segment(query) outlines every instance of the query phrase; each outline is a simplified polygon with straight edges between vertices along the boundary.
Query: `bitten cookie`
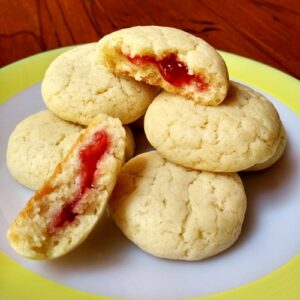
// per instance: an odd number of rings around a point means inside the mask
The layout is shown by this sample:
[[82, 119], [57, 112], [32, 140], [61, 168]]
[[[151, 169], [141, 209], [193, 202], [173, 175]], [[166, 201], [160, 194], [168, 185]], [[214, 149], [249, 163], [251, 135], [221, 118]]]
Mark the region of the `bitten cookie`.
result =
[[148, 106], [157, 93], [157, 89], [131, 79], [118, 78], [102, 65], [96, 64], [96, 42], [78, 47], [66, 52], [58, 57], [52, 62], [47, 70], [42, 83], [42, 94], [44, 102], [49, 109], [62, 119], [83, 125], [87, 125], [101, 112], [120, 119], [123, 124], [131, 123], [144, 114]]
[[263, 163], [270, 159], [275, 153], [280, 142], [281, 122], [278, 114], [272, 103], [260, 94], [240, 84], [231, 82], [228, 95], [224, 102], [218, 106], [212, 107], [199, 105], [182, 97], [163, 92], [154, 100], [147, 110], [144, 123], [145, 132], [150, 144], [167, 159], [183, 166], [195, 169], [217, 172], [235, 172], [247, 169], [255, 165]]
[[122, 167], [115, 189], [109, 201], [109, 207], [114, 220], [120, 229], [132, 242], [145, 251], [155, 256], [169, 259], [190, 260], [200, 260], [214, 255], [230, 247], [236, 240], [240, 234], [246, 208], [246, 197], [242, 183], [237, 173], [214, 173], [187, 169], [172, 163], [161, 157], [155, 150], [151, 152], [144, 153], [133, 158]]
[[[45, 110], [30, 116], [19, 123], [10, 136], [8, 143], [7, 154], [7, 165], [11, 175], [20, 183], [29, 188], [35, 190], [41, 188], [44, 182], [50, 177], [53, 172], [55, 167], [63, 158], [77, 139], [84, 127], [70, 123], [59, 118], [49, 111]], [[128, 126], [124, 126], [126, 134], [125, 153], [125, 161], [129, 160], [133, 156], [135, 148], [135, 142], [131, 130]]]
[[169, 92], [182, 95], [196, 102], [207, 105], [217, 105], [223, 101], [227, 93], [228, 87], [228, 75], [226, 66], [223, 60], [216, 50], [203, 40], [195, 36], [178, 29], [166, 27], [154, 26], [138, 26], [116, 31], [102, 38], [98, 43], [97, 50], [98, 62], [106, 66], [116, 74], [122, 76], [129, 76], [152, 85], [156, 85]]
[[18, 254], [31, 259], [51, 259], [64, 255], [78, 245], [86, 238], [101, 216], [106, 207], [107, 201], [115, 184], [118, 173], [124, 158], [125, 138], [125, 132], [119, 120], [99, 114], [99, 118], [80, 134], [78, 139], [63, 160], [58, 164], [49, 180], [43, 186], [28, 202], [14, 222], [10, 225], [7, 236], [12, 247]]

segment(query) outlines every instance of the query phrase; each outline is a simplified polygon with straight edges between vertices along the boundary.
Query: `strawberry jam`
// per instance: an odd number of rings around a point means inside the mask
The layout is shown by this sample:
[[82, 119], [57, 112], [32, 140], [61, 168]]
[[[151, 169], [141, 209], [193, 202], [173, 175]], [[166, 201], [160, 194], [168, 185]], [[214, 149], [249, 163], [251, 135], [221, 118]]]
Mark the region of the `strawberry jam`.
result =
[[136, 56], [132, 57], [125, 55], [130, 62], [137, 65], [150, 63], [156, 65], [162, 77], [173, 86], [180, 87], [194, 83], [201, 92], [208, 88], [208, 84], [203, 77], [204, 76], [193, 74], [189, 74], [187, 65], [183, 62], [180, 61], [175, 53], [171, 53], [160, 59], [154, 57], [149, 55], [141, 56]]
[[82, 149], [81, 149], [79, 153], [80, 161], [80, 187], [77, 192], [75, 196], [71, 201], [67, 202], [55, 216], [52, 225], [51, 231], [73, 221], [78, 214], [75, 210], [76, 206], [82, 198], [85, 193], [90, 189], [94, 187], [93, 185], [94, 177], [98, 162], [109, 149], [109, 137], [105, 131], [102, 130], [95, 133], [91, 142]]

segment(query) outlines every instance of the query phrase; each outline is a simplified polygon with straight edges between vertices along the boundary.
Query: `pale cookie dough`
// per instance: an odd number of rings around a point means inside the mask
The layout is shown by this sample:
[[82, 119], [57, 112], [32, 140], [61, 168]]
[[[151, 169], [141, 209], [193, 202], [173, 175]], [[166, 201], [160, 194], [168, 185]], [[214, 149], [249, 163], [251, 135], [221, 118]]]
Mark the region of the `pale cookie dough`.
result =
[[280, 142], [281, 128], [281, 122], [278, 114], [272, 103], [260, 94], [240, 84], [231, 82], [229, 93], [225, 101], [217, 107], [211, 107], [199, 105], [182, 97], [163, 92], [154, 100], [147, 110], [144, 123], [145, 133], [151, 145], [155, 148], [167, 159], [183, 166], [195, 169], [217, 172], [235, 172], [247, 169], [255, 165], [265, 162], [274, 155]]
[[178, 29], [158, 26], [138, 26], [116, 31], [102, 38], [98, 43], [97, 50], [98, 62], [106, 66], [117, 75], [132, 77], [139, 81], [143, 81], [149, 84], [159, 86], [169, 92], [182, 95], [196, 102], [207, 105], [217, 105], [223, 101], [227, 93], [228, 87], [228, 75], [225, 63], [216, 50], [203, 40], [195, 36]]
[[78, 138], [61, 162], [57, 166], [51, 176], [45, 183], [41, 189], [36, 192], [10, 226], [7, 235], [10, 244], [17, 253], [27, 258], [34, 259], [52, 259], [64, 255], [84, 241], [101, 217], [106, 207], [107, 202], [114, 187], [116, 179], [124, 159], [125, 139], [125, 132], [120, 120], [103, 115], [99, 115], [87, 129], [83, 130]]
[[286, 134], [285, 130], [283, 125], [281, 126], [280, 141], [275, 152], [272, 157], [265, 162], [255, 165], [244, 171], [258, 171], [263, 170], [270, 167], [276, 163], [282, 156], [285, 150], [287, 141]]
[[242, 183], [237, 173], [214, 173], [187, 169], [167, 161], [155, 151], [136, 156], [122, 167], [117, 183], [109, 203], [109, 207], [114, 220], [123, 233], [134, 243], [143, 250], [155, 256], [169, 259], [190, 260], [200, 260], [214, 255], [230, 247], [237, 239], [240, 234], [246, 208], [246, 197]]
[[83, 127], [67, 122], [59, 118], [50, 111], [46, 110], [37, 113], [28, 117], [18, 124], [10, 136], [7, 149], [7, 165], [11, 175], [20, 183], [31, 189], [35, 190], [40, 188], [44, 182], [52, 173], [55, 167], [63, 158], [72, 145], [77, 139]]
[[118, 78], [102, 65], [96, 64], [95, 60], [96, 50], [96, 43], [82, 45], [66, 52], [55, 59], [48, 68], [42, 83], [42, 93], [43, 99], [48, 108], [62, 119], [83, 125], [87, 125], [100, 113], [105, 113], [113, 117], [119, 118], [124, 125], [134, 121], [144, 114], [148, 106], [157, 93], [157, 89], [131, 79]]
[[[84, 127], [70, 123], [59, 118], [50, 111], [46, 110], [30, 116], [19, 123], [11, 134], [8, 142], [7, 153], [7, 165], [11, 175], [20, 183], [29, 188], [35, 190], [39, 189], [43, 184], [51, 175], [56, 166], [63, 158], [77, 139]], [[127, 161], [134, 155], [135, 147], [135, 142], [131, 130], [128, 126], [124, 126], [126, 134], [125, 159]]]

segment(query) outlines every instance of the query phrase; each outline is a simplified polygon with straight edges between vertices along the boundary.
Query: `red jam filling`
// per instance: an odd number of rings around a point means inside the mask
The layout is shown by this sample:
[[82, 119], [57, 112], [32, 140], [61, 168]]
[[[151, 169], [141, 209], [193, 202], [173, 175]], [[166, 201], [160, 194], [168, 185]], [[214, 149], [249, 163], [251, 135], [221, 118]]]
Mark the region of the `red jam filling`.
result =
[[75, 210], [76, 205], [79, 203], [85, 193], [90, 189], [94, 187], [93, 183], [98, 161], [100, 161], [104, 154], [108, 151], [109, 147], [109, 135], [104, 131], [102, 130], [95, 133], [91, 142], [79, 152], [80, 162], [81, 166], [80, 167], [80, 183], [81, 181], [80, 187], [77, 193], [73, 199], [65, 204], [59, 212], [55, 216], [52, 225], [52, 230], [63, 226], [67, 223], [71, 223], [75, 219], [78, 214]]
[[154, 57], [149, 55], [143, 56], [136, 56], [132, 57], [125, 55], [130, 62], [137, 65], [150, 63], [156, 65], [160, 73], [164, 80], [177, 87], [181, 87], [185, 85], [196, 84], [197, 88], [201, 91], [203, 91], [208, 88], [208, 84], [205, 79], [201, 75], [197, 74], [192, 75], [188, 73], [188, 68], [185, 63], [180, 61], [175, 53], [171, 53], [160, 59]]

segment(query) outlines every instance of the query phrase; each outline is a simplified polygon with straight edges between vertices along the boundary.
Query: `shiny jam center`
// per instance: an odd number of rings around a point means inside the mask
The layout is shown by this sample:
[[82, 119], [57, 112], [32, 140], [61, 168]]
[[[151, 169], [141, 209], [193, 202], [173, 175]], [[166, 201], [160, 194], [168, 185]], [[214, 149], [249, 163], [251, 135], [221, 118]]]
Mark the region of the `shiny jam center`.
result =
[[164, 80], [168, 82], [172, 85], [177, 87], [181, 87], [186, 85], [195, 84], [200, 91], [203, 91], [208, 88], [208, 84], [204, 78], [204, 77], [198, 74], [189, 74], [187, 65], [183, 62], [180, 61], [175, 53], [171, 53], [160, 59], [153, 56], [148, 55], [144, 56], [136, 56], [132, 57], [125, 55], [130, 62], [137, 65], [150, 63], [151, 64], [155, 64]]
[[55, 216], [52, 225], [51, 232], [55, 229], [63, 226], [67, 223], [71, 223], [75, 219], [78, 214], [75, 210], [76, 205], [79, 203], [85, 193], [90, 189], [94, 187], [93, 184], [96, 168], [97, 170], [97, 164], [108, 150], [109, 148], [109, 137], [105, 131], [102, 130], [95, 133], [93, 137], [92, 142], [87, 145], [79, 152], [80, 164], [80, 187], [77, 193], [73, 199], [67, 202]]

